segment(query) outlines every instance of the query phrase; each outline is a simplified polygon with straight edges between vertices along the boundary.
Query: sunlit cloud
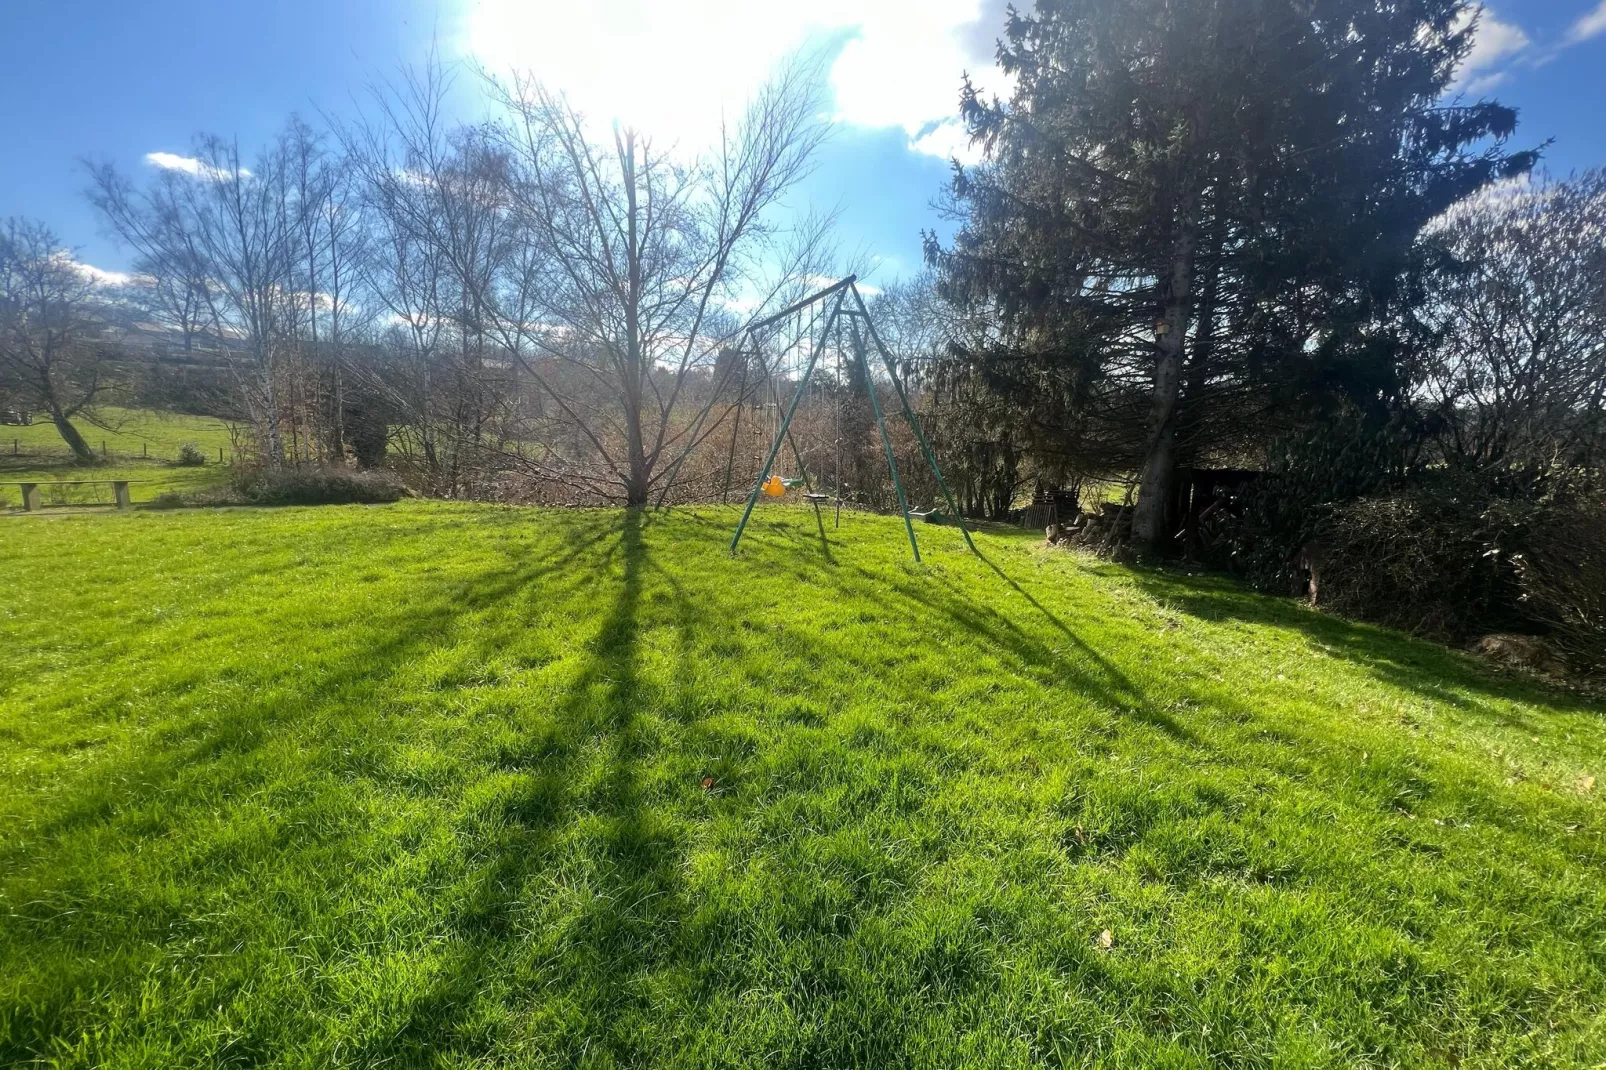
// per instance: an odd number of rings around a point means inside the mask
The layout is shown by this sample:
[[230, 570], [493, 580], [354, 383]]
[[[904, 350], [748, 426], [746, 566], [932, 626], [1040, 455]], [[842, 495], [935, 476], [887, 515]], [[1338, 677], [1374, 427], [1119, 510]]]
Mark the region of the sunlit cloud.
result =
[[[167, 152], [158, 151], [145, 154], [145, 162], [162, 170], [179, 171], [193, 176], [210, 178], [219, 181], [231, 181], [233, 177], [232, 172], [214, 167], [196, 158], [183, 156]], [[243, 177], [251, 177], [251, 172], [241, 167], [239, 174]]]
[[1485, 8], [1479, 16], [1470, 10], [1461, 15], [1461, 28], [1476, 16], [1479, 20], [1473, 48], [1459, 70], [1452, 91], [1473, 96], [1484, 94], [1507, 81], [1511, 75], [1506, 66], [1531, 51], [1533, 42], [1521, 27], [1501, 20], [1492, 10]]
[[1005, 86], [993, 63], [993, 45], [1003, 23], [1003, 0], [822, 0], [806, 5], [727, 0], [601, 0], [578, 4], [568, 0], [472, 0], [465, 17], [463, 49], [495, 73], [522, 71], [563, 92], [593, 120], [620, 121], [690, 149], [711, 143], [783, 59], [804, 49], [825, 55], [831, 120], [863, 127], [902, 129], [914, 150], [943, 156], [963, 147], [944, 122], [955, 120], [962, 77], [968, 70], [984, 88], [1002, 92]]
[[1575, 44], [1587, 41], [1606, 33], [1606, 0], [1602, 0], [1593, 10], [1579, 17], [1570, 28], [1566, 37], [1567, 44]]
[[973, 143], [961, 120], [955, 118], [942, 121], [921, 134], [911, 142], [911, 147], [917, 151], [945, 159], [956, 159], [962, 164], [973, 165], [981, 161], [983, 153], [980, 146]]
[[102, 269], [86, 263], [74, 263], [74, 268], [84, 277], [98, 286], [111, 287], [121, 287], [129, 285], [135, 281], [135, 277], [129, 273]]
[[[1510, 81], [1515, 67], [1543, 67], [1573, 47], [1606, 34], [1606, 0], [1599, 0], [1596, 6], [1578, 17], [1560, 37], [1548, 42], [1536, 42], [1520, 26], [1503, 21], [1491, 10], [1483, 8], [1473, 49], [1458, 72], [1453, 92], [1474, 96], [1484, 94]], [[1475, 15], [1468, 10], [1461, 18], [1463, 28]]]
[[72, 272], [88, 283], [103, 287], [114, 288], [126, 286], [136, 281], [145, 281], [143, 276], [137, 277], [128, 273], [103, 269], [77, 260], [69, 252], [61, 251], [51, 256], [51, 262]]

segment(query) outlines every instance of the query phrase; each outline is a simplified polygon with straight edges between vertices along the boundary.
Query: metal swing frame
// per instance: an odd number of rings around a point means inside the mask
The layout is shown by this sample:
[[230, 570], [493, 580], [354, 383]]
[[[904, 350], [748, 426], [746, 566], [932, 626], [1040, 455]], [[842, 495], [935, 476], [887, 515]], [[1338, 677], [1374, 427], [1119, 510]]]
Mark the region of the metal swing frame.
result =
[[[971, 552], [980, 556], [909, 402], [891, 356], [878, 333], [853, 276], [849, 276], [747, 327], [741, 351], [762, 354], [760, 335], [769, 328], [806, 309], [831, 302], [823, 330], [812, 344], [807, 362], [730, 543], [730, 552], [734, 554], [784, 442], [791, 442], [790, 426], [804, 397], [817, 364], [828, 343], [832, 330], [844, 317], [850, 320], [854, 341], [852, 357], [861, 367], [915, 562], [922, 561], [908, 502], [897, 467], [874, 375], [859, 327], [862, 323], [889, 378], [901, 410], [942, 493], [943, 497]], [[806, 466], [798, 454], [799, 466], [807, 487]], [[840, 509], [842, 491], [839, 484], [836, 495]], [[851, 296], [854, 307], [844, 307]]]

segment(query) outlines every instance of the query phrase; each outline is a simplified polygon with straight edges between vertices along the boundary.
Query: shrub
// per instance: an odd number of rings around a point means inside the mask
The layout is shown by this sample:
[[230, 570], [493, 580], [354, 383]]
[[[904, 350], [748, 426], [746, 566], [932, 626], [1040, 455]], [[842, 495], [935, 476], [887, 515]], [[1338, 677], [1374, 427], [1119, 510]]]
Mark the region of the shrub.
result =
[[1574, 672], [1594, 674], [1606, 672], [1606, 493], [1598, 487], [1591, 492], [1567, 496], [1551, 505], [1542, 521], [1531, 526], [1518, 551], [1510, 557], [1520, 591], [1520, 603], [1526, 618], [1547, 629], [1552, 643]]
[[1303, 526], [1303, 557], [1319, 581], [1319, 604], [1334, 612], [1457, 643], [1503, 631], [1542, 636], [1576, 674], [1606, 673], [1606, 480], [1588, 470], [1505, 468], [1479, 472], [1425, 471], [1362, 498], [1312, 507]]
[[247, 503], [262, 505], [302, 505], [379, 503], [394, 502], [403, 495], [402, 487], [382, 473], [313, 468], [288, 468], [284, 469], [244, 468], [236, 472], [231, 481], [235, 493]]
[[188, 499], [181, 493], [174, 491], [166, 491], [157, 495], [146, 504], [146, 508], [159, 510], [180, 508], [189, 504]]
[[1444, 640], [1460, 642], [1490, 632], [1522, 627], [1516, 578], [1506, 553], [1519, 538], [1530, 511], [1518, 503], [1491, 501], [1459, 481], [1441, 476], [1389, 493], [1337, 505], [1328, 511], [1307, 551], [1319, 579], [1319, 604], [1344, 616], [1371, 621]]
[[195, 443], [187, 442], [180, 445], [175, 463], [179, 466], [190, 467], [204, 466], [207, 462], [207, 458]]
[[346, 441], [360, 467], [364, 469], [376, 468], [383, 463], [387, 452], [389, 429], [383, 413], [378, 406], [351, 404], [344, 409], [345, 433]]
[[1300, 549], [1323, 535], [1335, 510], [1364, 497], [1385, 494], [1408, 481], [1414, 469], [1414, 430], [1399, 422], [1379, 427], [1358, 413], [1347, 413], [1301, 439], [1276, 444], [1265, 477], [1248, 485], [1238, 497], [1223, 524], [1231, 533], [1228, 560], [1212, 562], [1227, 565], [1265, 591], [1288, 592], [1301, 577], [1295, 561]]

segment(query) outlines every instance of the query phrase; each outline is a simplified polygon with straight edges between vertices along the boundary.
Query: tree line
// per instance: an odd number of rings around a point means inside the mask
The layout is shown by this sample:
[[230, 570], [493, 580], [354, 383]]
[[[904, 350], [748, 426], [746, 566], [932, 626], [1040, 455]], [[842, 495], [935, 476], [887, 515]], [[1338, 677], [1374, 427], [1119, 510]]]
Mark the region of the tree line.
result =
[[[1276, 589], [1299, 583], [1343, 611], [1454, 639], [1503, 627], [1565, 633], [1579, 661], [1606, 663], [1606, 604], [1595, 595], [1606, 567], [1606, 484], [1599, 475], [1606, 438], [1606, 181], [1598, 171], [1559, 180], [1535, 172], [1545, 146], [1518, 143], [1516, 111], [1491, 99], [1465, 100], [1454, 87], [1478, 33], [1480, 10], [1456, 0], [1039, 0], [1032, 12], [1010, 14], [998, 53], [1015, 86], [1007, 100], [965, 89], [962, 113], [986, 155], [979, 167], [955, 169], [947, 207], [960, 226], [952, 243], [927, 242], [934, 289], [950, 320], [946, 349], [935, 357], [936, 402], [976, 481], [1000, 512], [1025, 483], [1056, 488], [1113, 479], [1135, 489], [1135, 503], [1114, 513], [1115, 545], [1196, 555]], [[1190, 501], [1178, 480], [1201, 470], [1240, 470], [1242, 485], [1208, 502]], [[1212, 529], [1208, 546], [1181, 541], [1203, 519]]]
[[317, 127], [293, 116], [274, 142], [252, 155], [224, 136], [198, 137], [189, 156], [142, 182], [111, 164], [89, 165], [89, 198], [109, 231], [134, 253], [131, 284], [97, 296], [92, 280], [41, 224], [14, 223], [3, 261], [54, 279], [51, 287], [8, 286], [2, 299], [17, 338], [57, 340], [58, 359], [4, 349], [5, 385], [56, 420], [76, 454], [71, 417], [93, 418], [104, 354], [92, 342], [114, 318], [142, 317], [181, 342], [183, 352], [214, 354], [253, 428], [262, 465], [373, 463], [391, 449], [431, 494], [484, 495], [496, 475], [516, 471], [554, 495], [639, 504], [675, 491], [685, 461], [723, 421], [696, 418], [710, 401], [712, 368], [748, 309], [795, 297], [834, 256], [825, 219], [777, 222], [777, 206], [809, 170], [823, 136], [817, 63], [788, 63], [702, 155], [685, 154], [625, 127], [601, 133], [562, 96], [534, 81], [471, 75], [497, 117], [472, 124], [447, 120], [455, 74], [435, 63], [375, 88], [363, 115]]

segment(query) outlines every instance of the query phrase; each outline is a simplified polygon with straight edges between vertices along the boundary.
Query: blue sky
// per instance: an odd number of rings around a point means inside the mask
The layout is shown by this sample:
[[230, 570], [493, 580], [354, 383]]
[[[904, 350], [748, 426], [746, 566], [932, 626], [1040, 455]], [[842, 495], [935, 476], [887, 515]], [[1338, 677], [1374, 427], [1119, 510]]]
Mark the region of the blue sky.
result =
[[[125, 269], [129, 255], [105, 236], [83, 198], [82, 158], [109, 159], [138, 174], [150, 153], [184, 154], [198, 131], [237, 136], [244, 147], [265, 143], [292, 112], [347, 114], [371, 81], [424, 58], [433, 45], [446, 61], [477, 61], [495, 70], [525, 69], [569, 94], [594, 116], [618, 116], [681, 144], [696, 145], [723, 111], [732, 111], [778, 59], [803, 45], [827, 50], [835, 132], [799, 200], [839, 212], [842, 244], [883, 257], [877, 282], [917, 269], [921, 228], [940, 226], [929, 206], [947, 178], [946, 154], [958, 144], [953, 116], [961, 72], [969, 68], [983, 85], [998, 85], [990, 61], [1004, 0], [813, 0], [805, 6], [765, 0], [283, 0], [251, 5], [196, 0], [2, 0], [0, 21], [7, 61], [1, 65], [0, 215], [28, 215], [48, 221], [85, 262], [107, 270]], [[1520, 144], [1555, 139], [1547, 165], [1558, 172], [1606, 164], [1606, 0], [1507, 0], [1489, 6], [1463, 86], [1521, 108]]]

